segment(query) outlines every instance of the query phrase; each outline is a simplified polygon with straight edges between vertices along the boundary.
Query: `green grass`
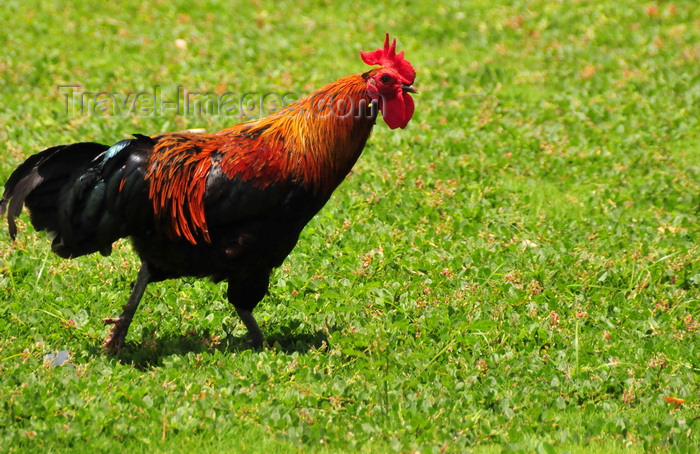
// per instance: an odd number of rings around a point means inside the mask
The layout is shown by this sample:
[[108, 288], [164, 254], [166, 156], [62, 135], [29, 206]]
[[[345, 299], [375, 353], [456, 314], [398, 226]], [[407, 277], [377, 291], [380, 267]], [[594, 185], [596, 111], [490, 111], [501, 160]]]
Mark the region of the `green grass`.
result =
[[[700, 204], [700, 8], [695, 0], [635, 2], [586, 1], [430, 2], [255, 2], [255, 6], [209, 1], [195, 7], [183, 1], [105, 3], [23, 2], [8, 0], [0, 11], [0, 154], [0, 183], [29, 154], [58, 143], [93, 140], [112, 143], [129, 135], [192, 128], [219, 129], [239, 121], [229, 116], [67, 116], [58, 85], [81, 83], [86, 91], [149, 91], [157, 84], [167, 96], [182, 85], [190, 90], [305, 92], [348, 74], [366, 70], [357, 52], [377, 48], [388, 30], [417, 70], [416, 115], [406, 130], [390, 131], [381, 120], [354, 172], [304, 232], [298, 246], [274, 276], [270, 294], [256, 310], [272, 348], [256, 353], [245, 344], [245, 329], [226, 300], [223, 287], [204, 280], [182, 280], [150, 285], [131, 329], [126, 351], [115, 359], [99, 351], [106, 330], [100, 319], [118, 314], [139, 263], [126, 242], [118, 243], [111, 257], [89, 256], [66, 262], [51, 254], [47, 237], [34, 233], [23, 215], [18, 240], [13, 244], [3, 225], [0, 234], [0, 452], [237, 452], [526, 452], [691, 451], [700, 444], [698, 208]], [[45, 365], [44, 356], [69, 349], [74, 367]], [[663, 399], [668, 396], [686, 401], [677, 408]], [[178, 37], [187, 41], [186, 50], [174, 45]]]

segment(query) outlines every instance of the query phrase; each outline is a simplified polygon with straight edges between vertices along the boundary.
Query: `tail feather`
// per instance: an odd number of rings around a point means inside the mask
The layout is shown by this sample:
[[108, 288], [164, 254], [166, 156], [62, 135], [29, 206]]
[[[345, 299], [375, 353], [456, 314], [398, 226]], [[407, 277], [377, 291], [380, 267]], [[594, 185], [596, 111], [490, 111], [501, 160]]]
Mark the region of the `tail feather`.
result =
[[[37, 230], [45, 230], [54, 234], [52, 250], [62, 257], [74, 257], [98, 251], [104, 254], [111, 252], [111, 242], [128, 234], [128, 227], [124, 223], [124, 213], [110, 210], [108, 199], [119, 199], [140, 200], [141, 194], [122, 194], [121, 187], [124, 183], [124, 168], [132, 161], [145, 162], [143, 156], [151, 151], [152, 141], [146, 137], [139, 136], [135, 139], [125, 140], [111, 147], [97, 143], [88, 142], [52, 147], [30, 157], [15, 170], [8, 179], [0, 205], [0, 217], [7, 212], [9, 233], [14, 240], [17, 233], [16, 220], [25, 204], [29, 209], [31, 222]], [[141, 179], [141, 193], [147, 194], [142, 174], [132, 174], [132, 179]], [[142, 210], [135, 210], [138, 214], [143, 215]], [[117, 194], [106, 194], [110, 190]]]
[[[4, 215], [7, 209], [9, 233], [12, 239], [16, 238], [17, 230], [15, 219], [20, 213], [25, 203], [34, 202], [37, 209], [42, 210], [56, 206], [56, 199], [60, 189], [71, 177], [79, 169], [108, 147], [104, 145], [95, 143], [78, 143], [70, 145], [63, 145], [50, 148], [31, 156], [12, 173], [7, 181], [0, 206], [0, 216]], [[55, 230], [56, 226], [50, 222], [51, 217], [38, 216], [35, 227], [40, 230]]]
[[[37, 172], [36, 168], [32, 168], [29, 173], [18, 181], [15, 189], [8, 195], [9, 205], [7, 208], [8, 214], [8, 227], [10, 236], [13, 240], [16, 238], [17, 230], [15, 219], [22, 210], [26, 197], [41, 183], [42, 179]], [[3, 195], [3, 202], [2, 211], [4, 212], [7, 199]]]
[[[36, 167], [50, 158], [53, 154], [66, 147], [63, 145], [49, 148], [39, 153], [34, 154], [25, 160], [11, 175], [5, 185], [5, 190], [3, 196], [3, 201], [6, 201], [10, 196], [19, 181], [26, 176]], [[2, 211], [0, 214], [5, 214]]]

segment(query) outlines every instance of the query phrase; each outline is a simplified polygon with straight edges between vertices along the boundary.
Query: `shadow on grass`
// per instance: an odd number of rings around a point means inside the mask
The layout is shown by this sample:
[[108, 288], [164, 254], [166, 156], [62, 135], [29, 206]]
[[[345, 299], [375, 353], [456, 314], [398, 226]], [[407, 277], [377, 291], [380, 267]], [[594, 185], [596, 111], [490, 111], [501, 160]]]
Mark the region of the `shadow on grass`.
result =
[[[126, 348], [112, 357], [123, 363], [132, 365], [138, 369], [145, 369], [161, 366], [163, 358], [173, 355], [184, 355], [191, 353], [213, 352], [217, 351], [227, 354], [235, 354], [255, 349], [248, 342], [248, 336], [233, 336], [229, 335], [222, 340], [208, 331], [190, 332], [183, 334], [166, 334], [161, 337], [156, 337], [147, 333], [138, 343], [127, 341]], [[280, 331], [287, 334], [270, 335], [266, 340], [267, 344], [266, 349], [277, 350], [288, 354], [294, 352], [305, 353], [317, 349], [325, 349], [329, 343], [326, 333], [320, 330], [313, 333], [294, 333], [292, 328], [283, 326]], [[109, 353], [96, 349], [95, 354], [109, 355]]]

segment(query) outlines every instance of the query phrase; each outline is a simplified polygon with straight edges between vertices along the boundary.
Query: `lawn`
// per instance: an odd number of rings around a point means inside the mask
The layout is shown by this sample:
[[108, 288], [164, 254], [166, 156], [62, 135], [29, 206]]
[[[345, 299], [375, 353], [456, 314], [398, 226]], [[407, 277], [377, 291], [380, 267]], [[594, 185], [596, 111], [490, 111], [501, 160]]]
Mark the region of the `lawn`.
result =
[[[170, 102], [180, 92], [245, 94], [292, 93], [301, 95], [343, 76], [366, 71], [358, 51], [378, 48], [388, 30], [417, 70], [416, 114], [406, 130], [390, 130], [381, 119], [352, 174], [305, 230], [296, 249], [274, 275], [270, 293], [255, 311], [271, 346], [255, 352], [246, 343], [246, 330], [225, 298], [225, 286], [193, 278], [150, 285], [121, 354], [111, 357], [99, 348], [107, 331], [101, 318], [119, 314], [139, 265], [126, 240], [115, 244], [113, 255], [64, 260], [52, 254], [47, 236], [34, 232], [24, 212], [17, 241], [11, 241], [3, 219], [0, 235], [0, 452], [435, 452], [690, 452], [700, 444], [700, 256], [698, 248], [700, 187], [700, 7], [695, 0], [644, 1], [372, 2], [272, 2], [176, 1], [74, 2], [5, 0], [0, 12], [0, 185], [24, 158], [51, 145], [79, 141], [115, 142], [130, 135], [198, 128], [214, 131], [242, 121], [239, 114], [149, 107], [145, 98], [128, 110], [127, 93], [145, 93]], [[118, 94], [102, 97], [77, 109], [73, 92]], [[70, 362], [53, 367], [50, 356], [68, 350]]]

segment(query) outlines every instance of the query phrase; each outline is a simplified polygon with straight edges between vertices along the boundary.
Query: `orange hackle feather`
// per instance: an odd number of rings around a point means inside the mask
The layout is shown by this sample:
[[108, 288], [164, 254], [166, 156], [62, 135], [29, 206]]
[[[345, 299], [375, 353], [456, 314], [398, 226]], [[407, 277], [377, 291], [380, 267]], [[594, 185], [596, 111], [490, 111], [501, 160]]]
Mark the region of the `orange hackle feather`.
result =
[[157, 143], [151, 156], [146, 177], [149, 182], [149, 194], [159, 226], [172, 238], [182, 238], [193, 244], [211, 241], [206, 219], [204, 200], [208, 175], [214, 166], [218, 166], [227, 177], [239, 179], [261, 189], [282, 180], [298, 183], [311, 192], [321, 197], [329, 197], [359, 157], [374, 122], [371, 101], [365, 91], [366, 77], [376, 70], [362, 75], [347, 76], [264, 118], [240, 124], [212, 134], [173, 133], [154, 136]]
[[206, 243], [210, 241], [202, 207], [202, 203], [206, 186], [206, 176], [211, 168], [212, 163], [210, 157], [213, 150], [202, 135], [179, 133], [181, 134], [167, 134], [159, 137], [157, 152], [152, 154], [146, 177], [150, 182], [149, 194], [157, 220], [169, 236], [184, 238], [193, 244], [197, 242], [195, 237], [201, 237]]

